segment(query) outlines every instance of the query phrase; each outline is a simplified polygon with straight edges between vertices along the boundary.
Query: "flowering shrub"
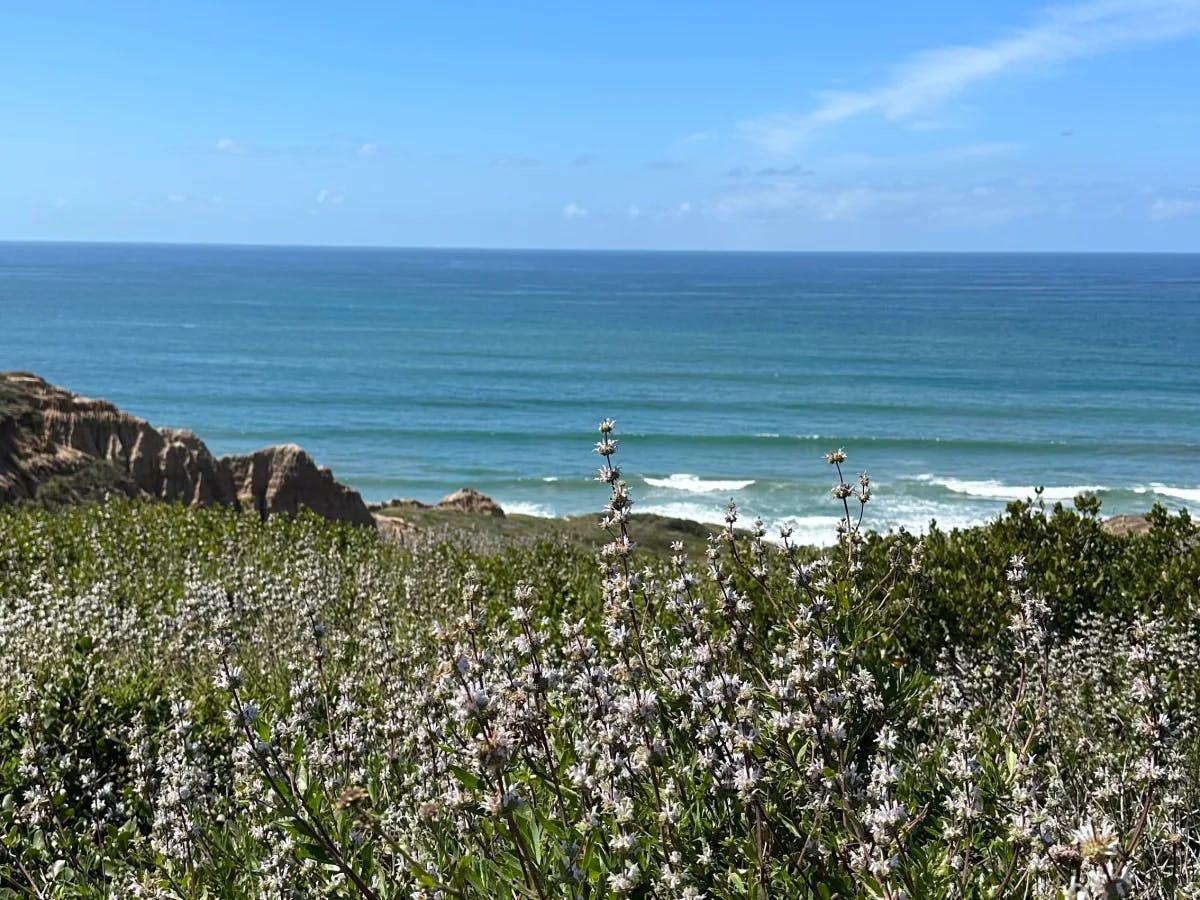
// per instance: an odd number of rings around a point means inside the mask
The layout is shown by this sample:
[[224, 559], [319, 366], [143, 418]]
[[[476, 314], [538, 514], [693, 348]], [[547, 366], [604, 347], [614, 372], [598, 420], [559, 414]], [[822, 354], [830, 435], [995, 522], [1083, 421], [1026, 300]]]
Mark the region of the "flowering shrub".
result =
[[[828, 454], [843, 520], [838, 545], [826, 553], [767, 540], [758, 523], [740, 531], [736, 508], [700, 558], [676, 546], [667, 559], [639, 552], [633, 502], [618, 468], [613, 422], [602, 422], [598, 444], [606, 539], [593, 560], [559, 546], [480, 551], [442, 545], [409, 549], [311, 516], [274, 520], [121, 502], [55, 512], [0, 510], [0, 892], [12, 896], [544, 898], [1200, 897], [1200, 760], [1195, 725], [1200, 699], [1200, 633], [1195, 582], [1159, 594], [1120, 593], [1155, 576], [1098, 566], [1121, 589], [1110, 604], [1061, 603], [1045, 586], [1071, 584], [1074, 561], [1035, 541], [1020, 547], [1007, 520], [964, 535], [878, 538], [860, 531], [872, 483], [843, 475], [845, 453]], [[955, 540], [1007, 547], [1002, 597], [979, 580], [978, 618], [961, 611], [970, 587], [936, 593]], [[1195, 538], [1177, 525], [1173, 544], [1140, 557], [1194, 566]]]
[[[943, 648], [981, 647], [989, 642], [1015, 612], [1007, 586], [1007, 569], [1012, 555], [1026, 556], [1030, 585], [1050, 606], [1047, 627], [1057, 633], [1071, 634], [1082, 617], [1099, 612], [1130, 626], [1137, 614], [1151, 615], [1161, 611], [1174, 618], [1188, 615], [1200, 584], [1200, 549], [1196, 527], [1185, 510], [1175, 515], [1156, 505], [1148, 516], [1153, 530], [1137, 539], [1107, 532], [1098, 516], [1099, 502], [1085, 494], [1076, 499], [1076, 510], [1057, 503], [1048, 509], [1039, 499], [1010, 503], [1006, 514], [987, 527], [946, 532], [934, 526], [920, 540], [921, 567], [897, 573], [894, 590], [911, 601], [915, 609], [901, 621], [895, 637], [906, 653], [931, 665]], [[899, 549], [917, 544], [914, 535], [866, 535], [863, 562], [873, 578], [894, 570], [889, 560]]]

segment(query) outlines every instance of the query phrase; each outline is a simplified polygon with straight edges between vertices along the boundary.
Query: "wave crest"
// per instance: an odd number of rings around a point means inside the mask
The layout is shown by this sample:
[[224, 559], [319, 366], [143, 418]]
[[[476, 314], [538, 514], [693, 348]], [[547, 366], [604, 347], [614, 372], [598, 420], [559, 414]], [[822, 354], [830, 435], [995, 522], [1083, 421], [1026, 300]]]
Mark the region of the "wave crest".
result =
[[702, 479], [693, 474], [685, 473], [676, 473], [664, 478], [655, 478], [643, 476], [643, 480], [648, 486], [692, 493], [707, 493], [736, 491], [744, 489], [754, 484], [755, 480], [710, 480]]
[[1166, 485], [1155, 482], [1147, 488], [1134, 488], [1135, 493], [1143, 493], [1152, 492], [1159, 495], [1187, 501], [1193, 503], [1200, 504], [1200, 488], [1185, 488]]
[[[941, 487], [952, 492], [983, 499], [1003, 501], [1018, 501], [1034, 498], [1036, 494], [1036, 485], [1025, 486], [1009, 485], [993, 480], [968, 480], [925, 474], [917, 476], [912, 480]], [[1046, 500], [1059, 501], [1068, 501], [1083, 493], [1096, 493], [1109, 490], [1105, 485], [1067, 485], [1065, 486], [1044, 486], [1041, 496]]]

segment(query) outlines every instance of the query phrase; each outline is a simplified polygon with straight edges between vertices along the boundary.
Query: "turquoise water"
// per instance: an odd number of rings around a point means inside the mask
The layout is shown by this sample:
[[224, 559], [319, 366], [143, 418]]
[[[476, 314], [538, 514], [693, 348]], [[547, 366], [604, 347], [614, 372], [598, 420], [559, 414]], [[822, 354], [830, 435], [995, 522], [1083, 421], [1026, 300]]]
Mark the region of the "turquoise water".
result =
[[845, 446], [852, 471], [869, 470], [877, 490], [866, 520], [877, 528], [981, 522], [1042, 484], [1047, 498], [1068, 500], [1084, 487], [1098, 492], [1108, 513], [1145, 511], [1153, 502], [1200, 508], [1200, 255], [745, 254], [342, 249], [0, 243], [0, 368], [29, 369], [82, 394], [106, 397], [154, 423], [192, 428], [219, 454], [294, 440], [370, 500], [407, 495], [431, 501], [460, 486], [475, 486], [511, 509], [550, 515], [597, 511], [606, 490], [593, 480], [595, 423], [606, 415], [618, 420], [622, 465], [639, 509], [719, 521], [728, 498], [773, 525], [789, 519], [807, 540], [828, 536], [837, 517], [824, 450]]

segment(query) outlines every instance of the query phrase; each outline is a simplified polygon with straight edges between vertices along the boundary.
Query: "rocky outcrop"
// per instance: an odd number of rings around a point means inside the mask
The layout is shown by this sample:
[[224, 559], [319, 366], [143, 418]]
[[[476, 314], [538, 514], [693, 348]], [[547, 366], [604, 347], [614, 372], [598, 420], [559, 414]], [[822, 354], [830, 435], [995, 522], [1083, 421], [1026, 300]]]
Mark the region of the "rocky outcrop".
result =
[[1147, 533], [1153, 529], [1147, 517], [1138, 515], [1118, 515], [1107, 519], [1102, 523], [1102, 527], [1106, 532], [1116, 535], [1138, 535]]
[[107, 464], [117, 481], [144, 496], [196, 505], [237, 503], [230, 475], [193, 433], [174, 429], [157, 430], [142, 419], [123, 412], [107, 401], [78, 396], [27, 373], [4, 373], [0, 378], [7, 409], [0, 432], [0, 502], [35, 497], [39, 486], [56, 479], [66, 479], [101, 462]]
[[501, 517], [505, 515], [502, 507], [485, 495], [473, 489], [464, 488], [444, 497], [437, 503], [435, 508], [439, 510], [491, 515]]
[[295, 514], [302, 505], [327, 518], [374, 527], [375, 521], [359, 494], [336, 481], [328, 468], [320, 467], [297, 445], [289, 444], [264, 448], [248, 455], [224, 457], [239, 501], [264, 516], [280, 513]]
[[376, 527], [381, 537], [389, 539], [401, 544], [407, 543], [412, 527], [410, 523], [397, 517], [384, 515], [375, 515], [374, 518]]
[[49, 489], [66, 498], [90, 499], [112, 491], [193, 506], [214, 505], [240, 506], [246, 500], [252, 508], [260, 508], [259, 496], [266, 511], [294, 513], [301, 505], [329, 518], [370, 526], [375, 524], [358, 494], [334, 480], [329, 470], [320, 468], [299, 448], [293, 445], [265, 448], [247, 456], [215, 458], [200, 438], [188, 431], [170, 428], [156, 429], [144, 420], [124, 412], [108, 401], [78, 396], [27, 372], [0, 373], [0, 503], [32, 498]]
[[392, 498], [384, 502], [368, 504], [368, 509], [373, 512], [385, 509], [431, 509], [432, 505], [413, 498]]

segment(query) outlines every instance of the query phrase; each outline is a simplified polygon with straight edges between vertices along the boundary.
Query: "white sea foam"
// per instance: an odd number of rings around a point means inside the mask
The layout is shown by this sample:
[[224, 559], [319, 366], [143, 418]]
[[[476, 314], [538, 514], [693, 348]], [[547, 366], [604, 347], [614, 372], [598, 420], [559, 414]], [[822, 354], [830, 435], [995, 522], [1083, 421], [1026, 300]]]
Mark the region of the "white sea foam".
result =
[[837, 541], [837, 528], [840, 518], [836, 516], [813, 515], [815, 516], [789, 516], [774, 520], [763, 522], [768, 538], [773, 541], [781, 541], [781, 530], [785, 527], [791, 530], [789, 541], [793, 544], [813, 546], [829, 546]]
[[724, 525], [725, 506], [718, 504], [707, 504], [676, 501], [656, 504], [643, 504], [639, 503], [635, 505], [635, 512], [640, 513], [655, 514], [668, 517], [686, 519], [707, 524]]
[[1147, 488], [1140, 487], [1134, 489], [1137, 494], [1151, 492], [1164, 496], [1187, 501], [1193, 503], [1200, 504], [1200, 488], [1185, 488], [1165, 485], [1161, 483], [1153, 483]]
[[[794, 544], [813, 546], [829, 546], [837, 542], [837, 527], [841, 519], [837, 516], [812, 515], [808, 516], [788, 516], [764, 519], [764, 527], [767, 540], [778, 543], [781, 539], [781, 528], [786, 527], [791, 530], [789, 541]], [[895, 531], [901, 528], [913, 534], [922, 535], [928, 531], [930, 519], [936, 519], [939, 528], [945, 530], [966, 528], [984, 524], [988, 519], [977, 515], [949, 513], [944, 507], [927, 514], [916, 513], [883, 521], [863, 521], [862, 528], [884, 532]], [[748, 526], [753, 520], [753, 516], [745, 516], [739, 520], [739, 525]]]
[[710, 480], [702, 479], [693, 474], [685, 473], [676, 473], [664, 478], [643, 477], [644, 482], [649, 486], [695, 493], [731, 492], [741, 490], [754, 484], [754, 480]]
[[930, 520], [936, 520], [938, 527], [941, 531], [970, 528], [986, 524], [995, 518], [968, 513], [956, 512], [943, 507], [939, 509], [932, 509], [928, 513], [901, 515], [884, 522], [872, 523], [863, 522], [864, 526], [883, 532], [896, 531], [902, 528], [911, 533], [920, 535], [928, 532]]
[[558, 476], [547, 476], [542, 478], [542, 482], [551, 483], [557, 482], [560, 480]]
[[[916, 475], [913, 480], [942, 487], [953, 492], [983, 499], [1009, 501], [1033, 498], [1036, 494], [1036, 487], [1008, 485], [994, 480], [966, 480], [929, 474]], [[1103, 485], [1068, 485], [1066, 486], [1044, 486], [1042, 497], [1047, 500], [1056, 501], [1068, 501], [1082, 493], [1094, 493], [1109, 489]]]
[[[813, 546], [829, 546], [837, 542], [837, 527], [842, 518], [836, 515], [786, 515], [782, 516], [763, 516], [763, 523], [766, 539], [774, 543], [781, 542], [781, 530], [786, 527], [791, 530], [789, 541], [794, 544]], [[987, 519], [976, 514], [953, 513], [944, 506], [931, 505], [906, 510], [899, 516], [883, 521], [863, 521], [863, 527], [882, 531], [892, 531], [902, 528], [917, 535], [927, 533], [930, 519], [936, 519], [940, 529], [963, 528], [983, 524]], [[689, 502], [672, 502], [639, 506], [637, 511], [690, 520], [712, 525], [724, 525], [725, 508]], [[739, 510], [738, 528], [750, 528], [756, 518], [755, 512], [747, 507]], [[636, 519], [631, 529], [636, 542]]]
[[[921, 535], [928, 532], [930, 521], [935, 519], [940, 530], [963, 529], [985, 524], [993, 518], [976, 511], [955, 510], [943, 504], [918, 502], [910, 504], [902, 504], [890, 510], [890, 514], [878, 519], [872, 518], [870, 507], [862, 523], [862, 529], [882, 532], [894, 532], [902, 528], [912, 534]], [[764, 524], [769, 541], [779, 542], [781, 526], [792, 528], [791, 543], [815, 546], [828, 546], [836, 543], [840, 517], [824, 515], [794, 515], [765, 519]], [[753, 519], [752, 514], [740, 518], [739, 524], [748, 525]]]
[[523, 515], [547, 518], [557, 518], [558, 516], [550, 507], [543, 504], [534, 503], [522, 501], [506, 502], [497, 501], [505, 512], [507, 514]]
[[[893, 531], [901, 528], [918, 535], [927, 532], [930, 519], [935, 519], [943, 530], [969, 527], [986, 523], [988, 517], [952, 509], [943, 504], [927, 501], [917, 501], [894, 508], [891, 515], [879, 520], [864, 519], [862, 527], [882, 531]], [[836, 515], [766, 515], [762, 516], [766, 539], [774, 543], [781, 542], [781, 530], [785, 527], [791, 530], [789, 541], [795, 544], [814, 546], [829, 546], [837, 542], [837, 526], [841, 518]], [[680, 500], [660, 503], [636, 504], [636, 514], [654, 514], [717, 526], [725, 525], [725, 508], [723, 504]], [[501, 504], [507, 513], [558, 519], [562, 514], [543, 504], [518, 501]], [[752, 508], [740, 508], [737, 526], [741, 528], [750, 528], [758, 515]], [[636, 516], [630, 530], [636, 543], [637, 537]]]

